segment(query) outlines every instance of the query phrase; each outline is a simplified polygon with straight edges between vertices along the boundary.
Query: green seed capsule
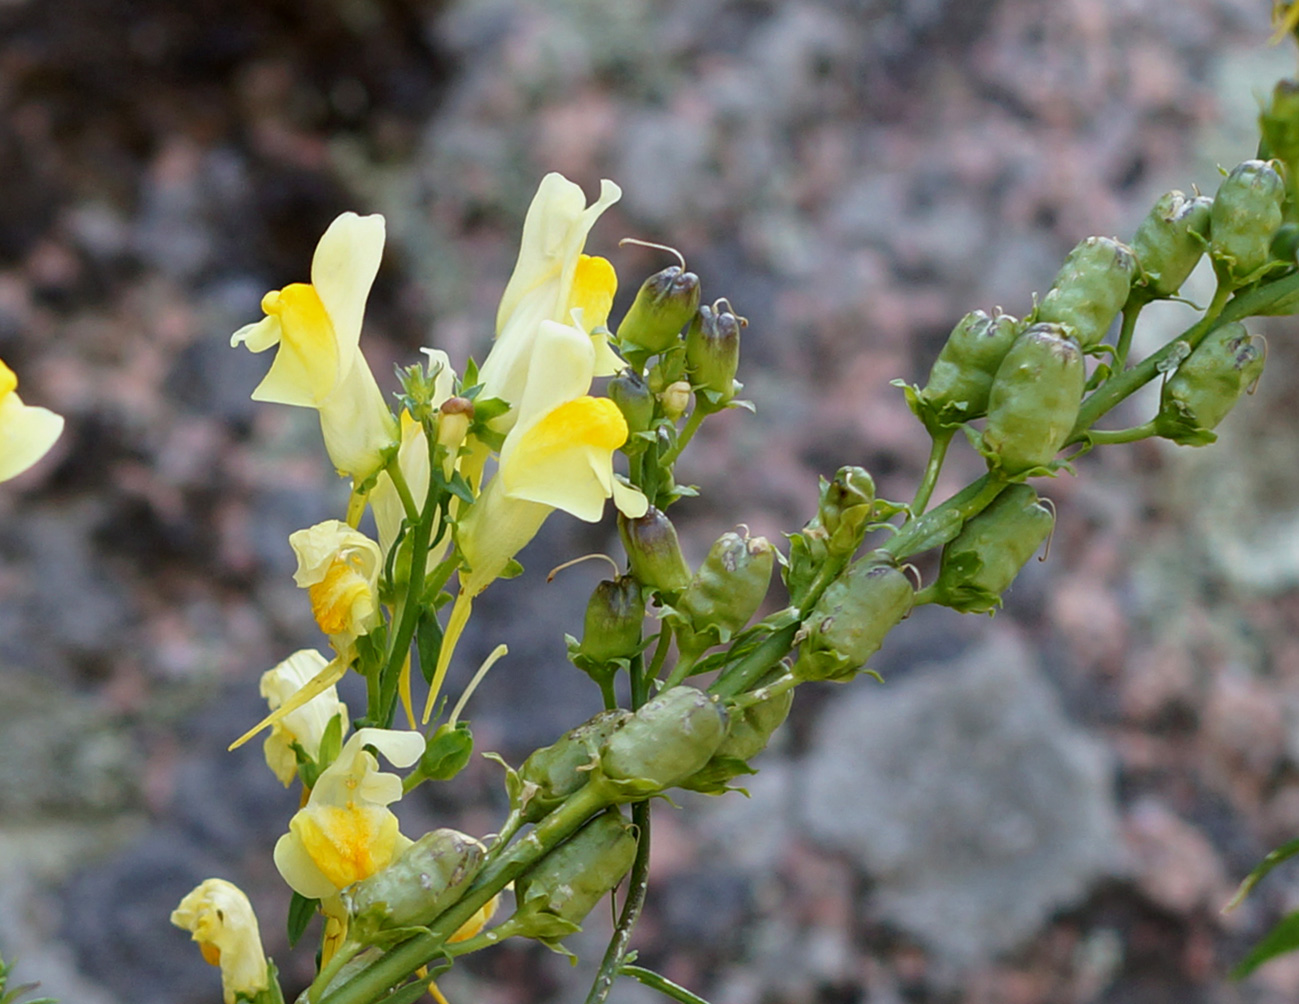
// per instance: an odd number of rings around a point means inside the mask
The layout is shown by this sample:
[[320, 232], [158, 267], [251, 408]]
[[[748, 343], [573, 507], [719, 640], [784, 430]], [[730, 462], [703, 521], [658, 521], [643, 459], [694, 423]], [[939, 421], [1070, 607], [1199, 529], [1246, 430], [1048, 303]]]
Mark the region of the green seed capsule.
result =
[[524, 761], [517, 774], [523, 783], [525, 794], [523, 812], [525, 821], [534, 822], [542, 818], [569, 796], [586, 785], [591, 775], [590, 769], [597, 760], [599, 752], [607, 740], [632, 717], [629, 711], [614, 709], [600, 712], [550, 746], [536, 750]]
[[677, 342], [682, 328], [689, 322], [699, 306], [700, 285], [698, 276], [674, 265], [654, 274], [643, 283], [633, 303], [617, 329], [617, 341], [626, 352], [646, 357], [665, 351]]
[[703, 769], [682, 783], [681, 787], [708, 794], [720, 794], [727, 790], [726, 782], [742, 774], [752, 773], [746, 762], [765, 748], [776, 729], [787, 719], [795, 692], [791, 689], [779, 693], [759, 703], [745, 707], [729, 716], [725, 739]]
[[1132, 250], [1120, 242], [1106, 237], [1089, 237], [1077, 245], [1070, 253], [1038, 307], [1036, 317], [1037, 321], [1059, 324], [1066, 327], [1084, 349], [1100, 342], [1128, 298], [1136, 266]]
[[1275, 86], [1268, 106], [1261, 112], [1259, 121], [1262, 140], [1266, 148], [1266, 156], [1275, 157], [1286, 163], [1288, 167], [1299, 163], [1299, 81], [1292, 79], [1281, 79]]
[[601, 756], [603, 773], [616, 780], [641, 780], [650, 788], [660, 790], [670, 787], [691, 776], [704, 767], [720, 745], [726, 734], [726, 718], [718, 703], [705, 693], [687, 686], [677, 686], [663, 692], [646, 703], [608, 739]]
[[[952, 331], [935, 361], [924, 389], [919, 392], [917, 404], [930, 414], [937, 425], [959, 424], [985, 415], [993, 379], [1001, 362], [1022, 329], [1017, 318], [998, 312], [991, 316], [980, 309], [966, 315]], [[918, 409], [917, 414], [924, 420], [925, 416]]]
[[633, 370], [627, 370], [610, 380], [607, 389], [609, 398], [617, 405], [628, 426], [628, 441], [624, 450], [638, 443], [637, 452], [645, 446], [645, 441], [635, 438], [637, 433], [647, 431], [650, 427], [654, 416], [655, 398], [643, 377]]
[[885, 636], [910, 610], [914, 601], [914, 589], [910, 578], [892, 565], [865, 558], [854, 563], [826, 589], [805, 621], [799, 637], [800, 651], [792, 673], [801, 680], [846, 680], [852, 677], [880, 647]]
[[[610, 810], [595, 817], [570, 838], [548, 853], [515, 881], [515, 893], [518, 910], [508, 925], [519, 935], [536, 937], [549, 943], [573, 932], [596, 904], [616, 886], [633, 864], [638, 842], [634, 829], [617, 810]], [[554, 925], [552, 917], [566, 923]]]
[[618, 519], [619, 533], [628, 556], [632, 574], [641, 584], [657, 591], [666, 598], [674, 598], [690, 584], [691, 572], [682, 554], [676, 531], [670, 520], [657, 508], [651, 506], [643, 516], [632, 519], [620, 515]]
[[990, 395], [988, 422], [982, 437], [982, 450], [991, 466], [1012, 476], [1050, 463], [1067, 439], [1078, 415], [1085, 383], [1085, 370], [1079, 345], [1057, 324], [1035, 324], [1017, 339], [1000, 366]]
[[364, 942], [380, 931], [425, 924], [455, 902], [475, 876], [485, 854], [485, 847], [473, 837], [451, 829], [441, 828], [426, 834], [413, 844], [390, 866], [347, 888], [342, 894], [351, 918], [350, 935]]
[[1189, 198], [1181, 191], [1173, 190], [1160, 197], [1137, 229], [1132, 242], [1132, 249], [1137, 259], [1141, 281], [1149, 296], [1158, 298], [1174, 296], [1200, 260], [1207, 246], [1213, 200], [1204, 196]]
[[711, 307], [704, 305], [699, 308], [687, 331], [686, 340], [686, 363], [692, 385], [712, 409], [721, 408], [734, 398], [736, 387], [735, 376], [738, 369], [740, 346], [740, 333], [746, 322], [735, 314], [723, 300]]
[[768, 590], [775, 562], [775, 549], [765, 537], [748, 538], [734, 532], [727, 532], [716, 541], [674, 607], [684, 620], [683, 626], [694, 638], [678, 636], [678, 642], [688, 649], [695, 647], [691, 642], [697, 643], [699, 651], [713, 644], [725, 644], [737, 632], [743, 628], [758, 610]]
[[640, 583], [633, 576], [622, 575], [613, 580], [603, 580], [595, 588], [585, 611], [583, 636], [578, 653], [598, 664], [606, 664], [618, 659], [629, 659], [640, 651], [645, 610]]
[[1252, 160], [1238, 164], [1222, 182], [1214, 198], [1211, 216], [1211, 254], [1219, 271], [1239, 283], [1251, 281], [1257, 272], [1268, 264], [1270, 241], [1283, 220], [1282, 207], [1285, 194], [1285, 186], [1280, 174], [1268, 161]]
[[1051, 532], [1055, 518], [1029, 485], [1017, 484], [1006, 488], [987, 508], [967, 522], [956, 537], [944, 547], [939, 574], [934, 586], [937, 602], [962, 612], [990, 612], [1001, 605], [1001, 595]]
[[1233, 322], [1214, 329], [1179, 367], [1163, 388], [1160, 411], [1155, 421], [1160, 435], [1184, 445], [1204, 445], [1217, 439], [1212, 432], [1237, 402], [1242, 393], [1261, 376], [1265, 359], [1242, 324]]

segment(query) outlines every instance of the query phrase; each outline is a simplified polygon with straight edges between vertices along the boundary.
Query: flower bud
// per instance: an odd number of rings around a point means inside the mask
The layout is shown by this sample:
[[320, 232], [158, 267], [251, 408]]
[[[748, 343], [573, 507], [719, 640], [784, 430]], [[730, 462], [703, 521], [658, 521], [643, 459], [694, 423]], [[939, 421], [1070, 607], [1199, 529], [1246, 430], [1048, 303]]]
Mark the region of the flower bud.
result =
[[1132, 242], [1132, 249], [1137, 259], [1141, 283], [1151, 298], [1174, 296], [1197, 265], [1207, 246], [1213, 200], [1205, 196], [1190, 198], [1180, 191], [1172, 190], [1160, 197], [1138, 227]]
[[957, 536], [943, 548], [939, 576], [934, 584], [936, 602], [962, 612], [990, 612], [1001, 605], [1000, 597], [1032, 555], [1049, 535], [1054, 524], [1054, 516], [1027, 484], [1008, 486], [988, 507], [968, 521]]
[[675, 606], [682, 622], [678, 642], [684, 651], [695, 649], [700, 651], [714, 644], [725, 644], [737, 632], [743, 628], [758, 610], [768, 590], [775, 562], [775, 549], [765, 537], [748, 538], [734, 532], [726, 532], [714, 543]]
[[601, 768], [610, 779], [639, 781], [649, 791], [666, 789], [693, 775], [706, 765], [722, 742], [726, 732], [726, 718], [717, 701], [705, 693], [687, 686], [677, 686], [663, 692], [646, 703], [609, 738], [601, 755]]
[[350, 935], [364, 943], [381, 931], [426, 924], [455, 902], [476, 875], [485, 854], [485, 846], [473, 837], [452, 829], [440, 828], [422, 836], [388, 867], [342, 891], [344, 903], [352, 918]]
[[696, 774], [681, 783], [680, 787], [708, 794], [720, 794], [727, 790], [726, 782], [742, 774], [753, 773], [746, 762], [765, 748], [772, 734], [786, 719], [792, 706], [794, 691], [789, 689], [729, 715], [726, 736], [706, 766]]
[[590, 768], [597, 761], [599, 752], [608, 738], [631, 717], [631, 713], [619, 708], [600, 712], [550, 746], [535, 750], [521, 765], [517, 775], [524, 785], [523, 814], [525, 822], [534, 822], [542, 818], [569, 796], [587, 784], [590, 777]]
[[466, 436], [474, 417], [474, 406], [471, 400], [461, 397], [451, 397], [440, 405], [437, 432], [437, 443], [449, 451], [452, 456], [458, 451]]
[[616, 337], [625, 354], [647, 357], [665, 351], [677, 342], [681, 329], [688, 323], [698, 307], [700, 298], [700, 285], [698, 276], [675, 265], [650, 276], [642, 285], [632, 305], [618, 326]]
[[1268, 264], [1270, 241], [1283, 220], [1282, 206], [1286, 188], [1280, 174], [1269, 161], [1251, 160], [1237, 165], [1223, 181], [1214, 197], [1211, 215], [1211, 252], [1216, 268], [1239, 284], [1251, 281], [1257, 272]]
[[623, 450], [629, 452], [634, 448], [637, 453], [646, 445], [636, 434], [649, 430], [653, 419], [655, 403], [654, 397], [642, 376], [629, 368], [609, 381], [607, 388], [608, 397], [617, 405], [625, 420], [628, 428], [628, 440]]
[[632, 575], [643, 585], [655, 590], [665, 597], [672, 598], [688, 586], [692, 575], [681, 551], [677, 534], [670, 520], [657, 508], [650, 506], [645, 515], [633, 519], [620, 514], [618, 520], [619, 533], [628, 556]]
[[639, 844], [634, 829], [615, 808], [595, 817], [570, 838], [548, 853], [515, 881], [517, 912], [508, 923], [511, 930], [521, 936], [552, 942], [580, 929], [578, 925], [599, 901], [615, 887], [631, 867]]
[[990, 465], [1012, 476], [1050, 463], [1065, 442], [1077, 418], [1085, 383], [1085, 372], [1079, 344], [1059, 325], [1039, 323], [1031, 327], [1016, 340], [997, 372], [990, 395], [988, 417], [981, 448]]
[[914, 601], [914, 589], [910, 577], [892, 565], [868, 557], [856, 562], [828, 586], [806, 619], [796, 639], [801, 647], [792, 671], [801, 680], [823, 680], [844, 681], [851, 678], [879, 648], [888, 632], [909, 613]]
[[818, 509], [818, 519], [825, 532], [836, 538], [846, 530], [856, 540], [851, 549], [855, 551], [861, 538], [857, 531], [869, 517], [875, 500], [875, 484], [869, 472], [859, 466], [847, 465], [838, 470], [833, 480], [823, 483]]
[[1020, 322], [1012, 316], [997, 312], [992, 317], [980, 309], [966, 315], [953, 329], [935, 361], [924, 389], [909, 399], [912, 408], [933, 433], [937, 426], [959, 424], [982, 416], [986, 411], [992, 381], [1001, 362], [1021, 330]]
[[1155, 424], [1160, 435], [1183, 445], [1206, 445], [1217, 437], [1211, 432], [1234, 406], [1241, 394], [1259, 378], [1264, 366], [1264, 357], [1242, 324], [1233, 322], [1214, 329], [1166, 382], [1161, 395], [1161, 406]]
[[1064, 325], [1084, 349], [1100, 342], [1128, 298], [1136, 266], [1132, 250], [1120, 242], [1107, 237], [1088, 237], [1071, 251], [1037, 309], [1036, 321]]
[[595, 588], [585, 611], [583, 639], [576, 653], [598, 665], [604, 665], [618, 659], [629, 659], [640, 651], [645, 610], [641, 584], [632, 575], [620, 575], [615, 579], [601, 581]]
[[675, 422], [682, 417], [689, 406], [691, 393], [689, 381], [679, 380], [668, 384], [659, 395], [665, 416], [671, 421]]
[[740, 346], [740, 332], [747, 322], [732, 312], [725, 300], [720, 300], [712, 307], [705, 305], [699, 308], [687, 331], [686, 338], [686, 359], [692, 385], [705, 399], [711, 409], [720, 409], [734, 398], [736, 387], [735, 376], [738, 369]]

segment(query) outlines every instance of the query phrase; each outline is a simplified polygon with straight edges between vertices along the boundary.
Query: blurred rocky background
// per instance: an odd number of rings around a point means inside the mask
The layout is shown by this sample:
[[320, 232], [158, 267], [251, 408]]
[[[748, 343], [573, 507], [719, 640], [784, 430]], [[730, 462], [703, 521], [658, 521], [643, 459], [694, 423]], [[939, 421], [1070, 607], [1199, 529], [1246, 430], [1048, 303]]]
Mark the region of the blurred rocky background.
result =
[[[0, 493], [0, 951], [69, 1004], [195, 1004], [219, 1000], [218, 979], [166, 917], [184, 891], [213, 874], [251, 890], [270, 949], [294, 993], [311, 974], [310, 949], [288, 953], [282, 931], [287, 896], [268, 855], [296, 802], [266, 771], [257, 743], [230, 755], [224, 747], [261, 713], [257, 676], [297, 647], [322, 644], [290, 576], [289, 532], [340, 513], [345, 490], [327, 467], [313, 414], [248, 400], [268, 360], [228, 348], [228, 333], [256, 317], [262, 292], [305, 278], [316, 238], [342, 209], [386, 213], [390, 245], [369, 309], [364, 347], [380, 380], [424, 345], [483, 358], [529, 196], [544, 171], [561, 170], [588, 187], [612, 176], [625, 190], [588, 247], [614, 259], [629, 295], [666, 257], [615, 243], [626, 235], [679, 246], [711, 297], [727, 296], [749, 319], [741, 377], [759, 410], [712, 419], [682, 466], [704, 494], [673, 509], [693, 557], [737, 521], [775, 538], [814, 511], [817, 478], [850, 461], [872, 469], [886, 496], [910, 498], [928, 443], [888, 380], [922, 377], [952, 322], [974, 306], [1024, 313], [1074, 242], [1092, 233], [1124, 237], [1167, 187], [1215, 189], [1217, 170], [1252, 155], [1256, 96], [1295, 64], [1289, 47], [1266, 48], [1267, 0], [548, 0], [527, 5], [498, 0], [6, 0], [0, 4], [0, 354], [21, 376], [23, 397], [69, 416], [56, 453]], [[1224, 974], [1282, 911], [1299, 907], [1299, 872], [1280, 871], [1236, 914], [1219, 914], [1234, 884], [1270, 847], [1299, 834], [1299, 350], [1293, 321], [1269, 324], [1269, 372], [1208, 450], [1145, 444], [1101, 450], [1046, 488], [1061, 513], [1049, 561], [1029, 567], [994, 620], [923, 608], [895, 634], [877, 664], [889, 682], [803, 688], [791, 724], [743, 795], [658, 809], [651, 901], [635, 942], [643, 961], [719, 1004], [1209, 1004], [1299, 999], [1299, 960], [1281, 960], [1238, 986]], [[561, 630], [575, 631], [596, 570], [575, 568], [545, 587], [543, 573], [571, 555], [616, 547], [610, 530], [555, 518], [523, 557], [529, 574], [488, 592], [460, 655], [460, 674], [502, 639], [513, 648], [469, 707], [480, 746], [516, 759], [597, 709], [596, 688], [564, 662]], [[460, 965], [441, 984], [454, 1004], [579, 1000], [608, 922], [599, 910], [580, 939], [578, 969], [532, 946], [507, 946]], [[500, 770], [478, 761], [459, 780], [402, 804], [407, 833], [442, 823], [488, 833], [502, 814]], [[1139, 337], [1147, 350], [1186, 324], [1186, 308], [1152, 309]], [[939, 493], [960, 487], [981, 465], [958, 449]], [[638, 1004], [654, 996], [627, 982], [613, 999]]]

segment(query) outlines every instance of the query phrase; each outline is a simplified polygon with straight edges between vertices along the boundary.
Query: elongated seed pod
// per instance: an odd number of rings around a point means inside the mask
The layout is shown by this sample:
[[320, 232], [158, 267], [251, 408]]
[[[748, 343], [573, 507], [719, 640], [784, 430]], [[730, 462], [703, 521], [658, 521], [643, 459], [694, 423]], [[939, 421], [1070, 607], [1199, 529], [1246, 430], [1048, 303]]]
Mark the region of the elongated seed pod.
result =
[[1064, 325], [1084, 349], [1100, 342], [1128, 298], [1136, 267], [1134, 255], [1127, 245], [1107, 237], [1089, 237], [1081, 242], [1071, 251], [1039, 306], [1036, 315], [1037, 321]]
[[1219, 271], [1238, 281], [1246, 281], [1268, 263], [1272, 236], [1281, 225], [1285, 186], [1280, 174], [1268, 161], [1250, 160], [1237, 165], [1222, 182], [1214, 198], [1211, 216], [1211, 254]]
[[1240, 397], [1261, 375], [1264, 365], [1264, 357], [1242, 324], [1234, 322], [1219, 327], [1212, 331], [1165, 384], [1161, 396], [1161, 407], [1155, 423], [1160, 435], [1184, 445], [1205, 445], [1217, 438], [1211, 433], [1238, 401]]
[[1174, 296], [1194, 269], [1208, 245], [1213, 200], [1204, 196], [1189, 198], [1181, 191], [1172, 190], [1160, 197], [1138, 227], [1132, 242], [1132, 248], [1137, 260], [1141, 284], [1152, 298]]
[[857, 673], [879, 648], [888, 632], [910, 611], [914, 601], [914, 588], [909, 576], [892, 565], [865, 558], [853, 563], [824, 592], [806, 619], [799, 640], [799, 655], [791, 671], [801, 680], [847, 680]]

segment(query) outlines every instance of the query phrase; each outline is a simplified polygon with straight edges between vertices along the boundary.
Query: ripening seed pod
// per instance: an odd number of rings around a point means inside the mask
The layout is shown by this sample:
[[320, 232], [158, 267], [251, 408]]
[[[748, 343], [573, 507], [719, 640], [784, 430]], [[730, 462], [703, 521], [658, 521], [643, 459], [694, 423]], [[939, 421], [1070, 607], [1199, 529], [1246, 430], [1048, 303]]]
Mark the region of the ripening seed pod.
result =
[[1161, 407], [1155, 422], [1159, 435], [1184, 445], [1204, 445], [1217, 439], [1211, 432], [1235, 405], [1242, 393], [1260, 377], [1264, 366], [1264, 357], [1242, 324], [1234, 322], [1214, 328], [1165, 383], [1161, 396]]
[[702, 770], [681, 783], [680, 787], [708, 794], [720, 794], [727, 790], [726, 782], [742, 774], [752, 772], [746, 762], [765, 748], [775, 730], [786, 720], [792, 706], [794, 691], [789, 689], [729, 715], [726, 736], [712, 757]]
[[652, 505], [642, 517], [629, 518], [620, 514], [618, 520], [619, 533], [628, 556], [632, 574], [641, 584], [657, 591], [666, 598], [673, 598], [689, 585], [691, 573], [682, 553], [676, 531], [670, 520], [657, 508]]
[[703, 395], [710, 408], [719, 409], [734, 399], [740, 350], [740, 333], [746, 322], [735, 314], [723, 299], [712, 307], [700, 306], [686, 333], [686, 361], [691, 383], [697, 392]]
[[959, 534], [943, 548], [939, 575], [935, 582], [936, 602], [962, 612], [991, 612], [1001, 605], [1001, 595], [1053, 529], [1054, 517], [1050, 509], [1042, 504], [1035, 491], [1025, 483], [1005, 488], [988, 507], [965, 523]]
[[621, 575], [612, 580], [602, 580], [595, 588], [585, 611], [583, 637], [577, 653], [598, 664], [606, 664], [618, 659], [629, 659], [640, 651], [645, 610], [640, 583], [633, 576]]
[[843, 681], [851, 678], [880, 647], [886, 634], [909, 613], [914, 601], [914, 588], [910, 577], [892, 565], [867, 557], [852, 564], [826, 589], [804, 622], [799, 639], [799, 654], [792, 671], [801, 680], [824, 680]]
[[734, 532], [726, 532], [714, 544], [674, 607], [685, 620], [687, 629], [694, 637], [679, 635], [679, 642], [689, 649], [695, 641], [699, 646], [699, 651], [713, 644], [725, 644], [733, 635], [744, 627], [757, 611], [766, 595], [775, 565], [775, 549], [765, 537], [749, 538]]
[[626, 352], [648, 356], [665, 351], [678, 341], [681, 330], [696, 312], [700, 299], [700, 284], [698, 276], [675, 265], [650, 276], [642, 285], [632, 305], [618, 326], [616, 339]]
[[716, 700], [699, 690], [686, 686], [674, 686], [648, 701], [608, 739], [601, 755], [601, 765], [605, 775], [616, 780], [640, 780], [648, 788], [660, 790], [673, 786], [703, 768], [720, 745], [726, 734], [726, 717]]
[[1131, 246], [1137, 260], [1140, 280], [1149, 295], [1156, 298], [1174, 296], [1200, 260], [1208, 244], [1213, 200], [1205, 196], [1189, 198], [1181, 191], [1172, 190], [1160, 197], [1137, 229]]
[[1012, 476], [1050, 463], [1065, 442], [1077, 418], [1085, 383], [1085, 371], [1080, 347], [1059, 324], [1036, 323], [1016, 340], [999, 368], [990, 394], [988, 422], [982, 437], [982, 449], [990, 466]]
[[1210, 251], [1218, 271], [1239, 283], [1248, 281], [1269, 262], [1269, 248], [1272, 237], [1281, 224], [1285, 185], [1280, 174], [1269, 161], [1251, 160], [1238, 164], [1222, 182], [1213, 200], [1210, 229], [1211, 237]]
[[352, 936], [364, 943], [380, 931], [426, 924], [457, 900], [476, 875], [486, 851], [482, 843], [468, 835], [452, 829], [440, 828], [422, 836], [388, 867], [344, 890], [342, 896], [352, 919], [350, 929]]
[[[509, 925], [522, 937], [532, 936], [549, 942], [573, 932], [596, 904], [616, 886], [632, 865], [638, 844], [634, 829], [616, 809], [609, 809], [585, 824], [577, 833], [548, 853], [515, 881], [515, 894], [518, 908]], [[547, 920], [553, 917], [574, 926], [566, 932]]]
[[637, 438], [635, 434], [649, 430], [654, 416], [655, 398], [641, 374], [629, 369], [609, 381], [607, 388], [608, 396], [617, 406], [625, 419], [628, 429], [628, 440], [624, 449], [639, 443], [638, 449], [644, 449], [645, 442]]
[[533, 751], [520, 767], [518, 775], [528, 793], [523, 810], [524, 821], [535, 822], [542, 818], [569, 796], [586, 785], [591, 775], [590, 768], [596, 761], [599, 751], [607, 740], [632, 717], [630, 712], [620, 709], [601, 711], [586, 722], [571, 730], [552, 745]]
[[1107, 237], [1088, 237], [1071, 251], [1037, 309], [1036, 320], [1065, 326], [1084, 350], [1099, 343], [1128, 298], [1136, 268], [1133, 252], [1127, 245]]
[[934, 417], [943, 425], [958, 424], [982, 416], [986, 411], [991, 385], [1000, 364], [1022, 328], [1016, 317], [996, 312], [992, 317], [980, 309], [966, 315], [953, 329], [931, 369], [927, 383], [918, 396]]

